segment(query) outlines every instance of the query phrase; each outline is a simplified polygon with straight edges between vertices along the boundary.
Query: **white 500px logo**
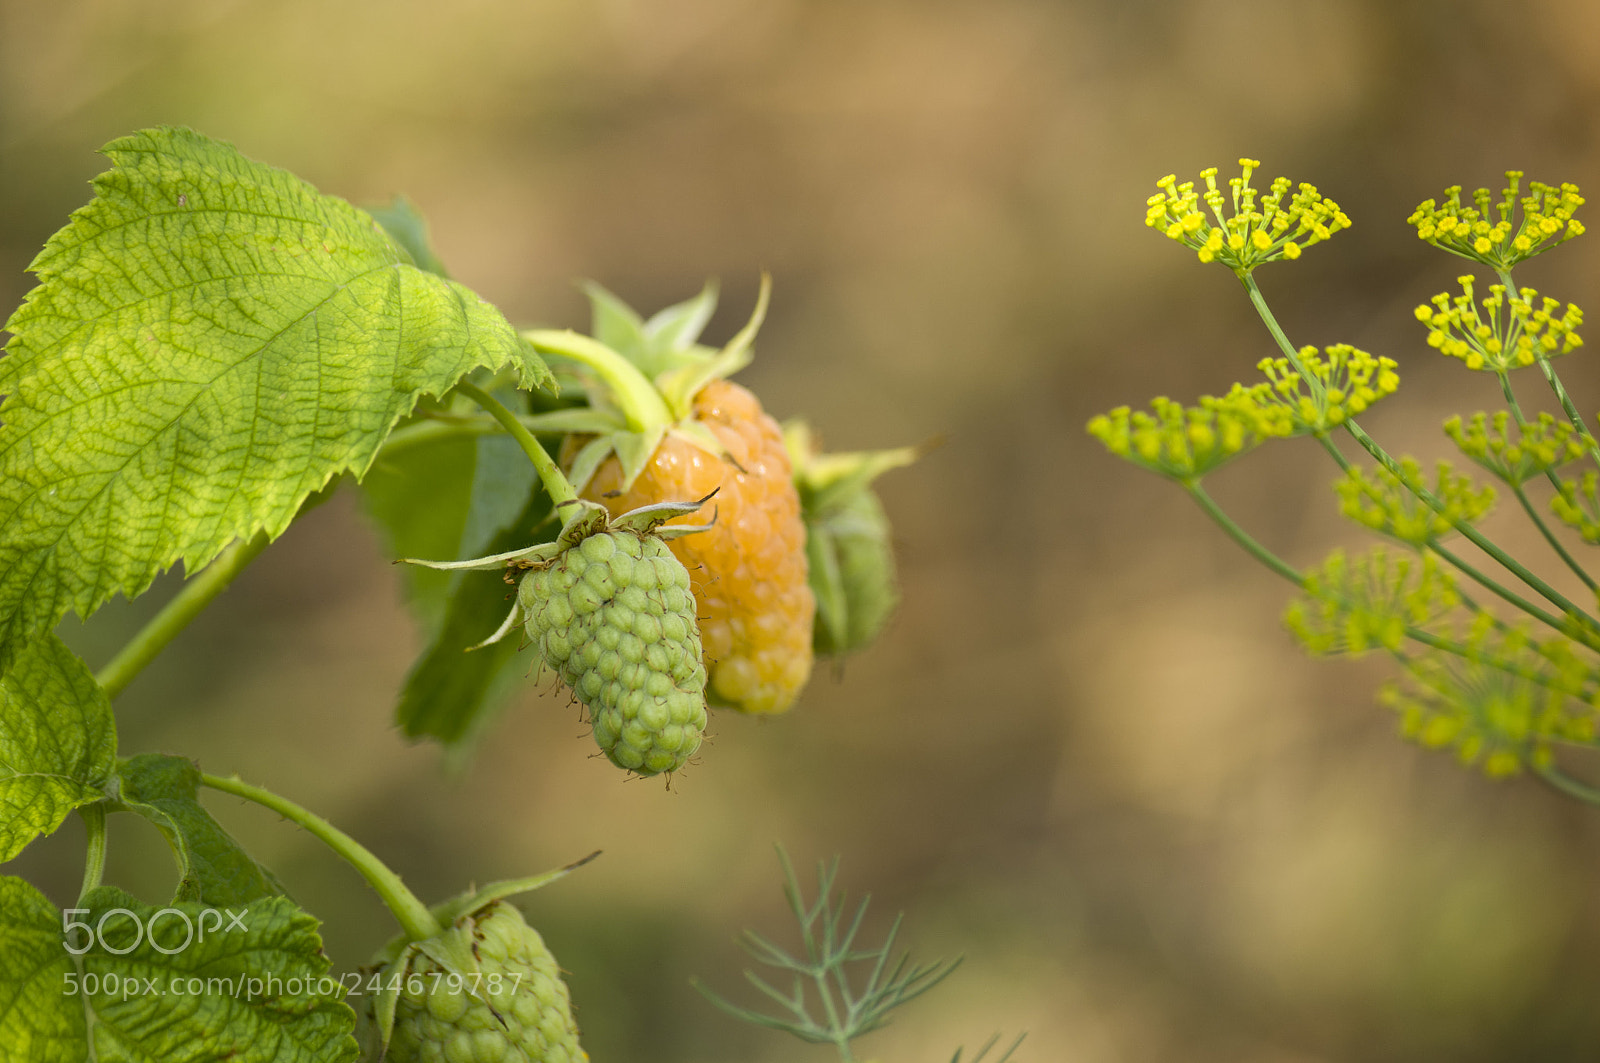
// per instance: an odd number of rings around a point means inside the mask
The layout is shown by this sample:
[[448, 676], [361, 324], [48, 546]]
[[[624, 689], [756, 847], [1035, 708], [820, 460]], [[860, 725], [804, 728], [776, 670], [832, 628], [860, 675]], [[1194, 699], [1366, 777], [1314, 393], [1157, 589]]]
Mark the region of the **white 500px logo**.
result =
[[[161, 953], [171, 955], [183, 951], [195, 940], [205, 941], [206, 934], [248, 929], [243, 919], [249, 909], [240, 910], [205, 908], [193, 920], [187, 912], [168, 907], [157, 911], [142, 922], [137, 914], [125, 908], [116, 908], [105, 911], [93, 925], [74, 916], [92, 914], [90, 909], [66, 909], [63, 913], [63, 948], [74, 956], [86, 953], [98, 943], [103, 951], [118, 955], [125, 954], [137, 948], [148, 935], [150, 947]], [[183, 941], [174, 947], [165, 947], [155, 939], [156, 924], [164, 918], [180, 920], [187, 929]], [[134, 929], [133, 940], [122, 947], [113, 947], [105, 941], [105, 932], [109, 921], [120, 915], [131, 921]], [[78, 929], [86, 933], [80, 944], [74, 944], [73, 935]], [[112, 922], [113, 929], [122, 924]]]

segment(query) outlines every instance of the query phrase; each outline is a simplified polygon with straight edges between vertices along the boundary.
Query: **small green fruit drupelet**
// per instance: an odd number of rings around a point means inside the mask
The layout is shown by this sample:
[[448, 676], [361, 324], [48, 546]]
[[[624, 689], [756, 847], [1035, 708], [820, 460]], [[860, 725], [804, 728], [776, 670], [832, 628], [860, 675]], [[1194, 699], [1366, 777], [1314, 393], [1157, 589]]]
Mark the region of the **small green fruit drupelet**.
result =
[[614, 527], [589, 536], [523, 576], [518, 592], [527, 634], [542, 656], [588, 709], [598, 746], [614, 764], [644, 776], [675, 771], [697, 750], [706, 724], [705, 671], [688, 572], [658, 536]]
[[580, 1046], [567, 989], [556, 962], [536, 930], [526, 924], [519, 910], [509, 903], [498, 901], [443, 932], [447, 935], [461, 935], [481, 970], [470, 977], [450, 974], [425, 954], [417, 955], [397, 1002], [394, 1026], [385, 1057], [391, 1063], [583, 1063], [589, 1058]]

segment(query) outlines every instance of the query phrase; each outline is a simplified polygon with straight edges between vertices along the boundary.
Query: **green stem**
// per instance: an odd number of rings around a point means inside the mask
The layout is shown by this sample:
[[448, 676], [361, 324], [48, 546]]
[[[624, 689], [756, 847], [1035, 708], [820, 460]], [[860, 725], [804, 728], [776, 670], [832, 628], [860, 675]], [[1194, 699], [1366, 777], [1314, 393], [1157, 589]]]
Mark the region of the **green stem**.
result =
[[[1425, 488], [1418, 486], [1411, 489], [1418, 498], [1436, 512], [1450, 520], [1453, 527], [1497, 562], [1562, 611], [1580, 618], [1592, 626], [1600, 626], [1596, 620], [1504, 551], [1469, 523], [1449, 516], [1442, 501]], [[1320, 401], [1324, 393], [1314, 376], [1305, 370], [1294, 348], [1273, 315], [1252, 276], [1248, 274], [1240, 278], [1259, 315], [1279, 346]], [[1353, 418], [1344, 422], [1344, 427], [1362, 448], [1405, 484], [1398, 462], [1368, 435]]]
[[1469, 563], [1435, 541], [1430, 541], [1427, 547], [1447, 562], [1486, 589], [1518, 609], [1559, 631], [1566, 630], [1562, 619], [1530, 602], [1478, 570]]
[[404, 884], [398, 876], [362, 845], [324, 819], [285, 798], [263, 788], [245, 783], [236, 776], [225, 778], [202, 773], [201, 782], [205, 786], [255, 802], [269, 808], [302, 827], [327, 845], [357, 870], [376, 891], [411, 940], [420, 941], [437, 936], [443, 929], [430, 911]]
[[[1560, 629], [1560, 621], [1527, 602], [1458, 557], [1440, 547], [1435, 542], [1427, 545], [1449, 563], [1482, 586], [1532, 615]], [[1352, 465], [1325, 434], [1315, 437], [1342, 470], [1348, 473]], [[1483, 611], [1468, 599], [1469, 606], [1475, 611]], [[1542, 523], [1535, 516], [1535, 523], [1543, 527]], [[1560, 551], [1558, 543], [1552, 543]]]
[[[1549, 359], [1541, 356], [1536, 359], [1543, 375], [1570, 422], [1587, 444], [1592, 456], [1600, 462], [1600, 443], [1590, 431], [1556, 373]], [[1502, 269], [1496, 271], [1499, 281], [1504, 286], [1507, 299], [1518, 294], [1510, 272]]]
[[[1511, 662], [1486, 659], [1482, 652], [1470, 645], [1442, 637], [1408, 624], [1405, 629], [1406, 638], [1473, 664], [1492, 666], [1502, 672], [1566, 697], [1576, 697], [1589, 701], [1594, 695], [1588, 687], [1575, 692], [1567, 685], [1534, 668], [1517, 665]], [[1392, 656], [1403, 665], [1407, 665], [1411, 658], [1401, 649], [1385, 647]]]
[[[1506, 479], [1527, 516], [1551, 547], [1574, 574], [1593, 592], [1600, 588], [1552, 532], [1523, 491], [1522, 484]], [[1528, 423], [1514, 392], [1508, 372], [1502, 371], [1496, 373], [1500, 381], [1505, 402], [1519, 428], [1525, 429]], [[1544, 475], [1553, 488], [1560, 490], [1560, 480], [1552, 469], [1546, 469]], [[1509, 275], [1502, 274], [1503, 280], [1509, 280]]]
[[[458, 415], [442, 414], [429, 417], [395, 430], [386, 440], [377, 456], [379, 461], [418, 447], [451, 440], [489, 435], [508, 435], [507, 430], [498, 419], [479, 415]], [[621, 424], [605, 424], [591, 409], [574, 407], [535, 414], [517, 414], [517, 420], [532, 433], [589, 433], [616, 429]]]
[[1344, 473], [1348, 473], [1352, 467], [1351, 463], [1342, 453], [1327, 434], [1318, 434], [1315, 438]]
[[[1577, 617], [1592, 627], [1600, 626], [1599, 622], [1541, 578], [1529, 570], [1468, 522], [1448, 515], [1442, 502], [1424, 487], [1412, 488], [1414, 494], [1436, 512], [1450, 520], [1453, 528], [1564, 613]], [[1370, 455], [1404, 483], [1399, 464], [1354, 421], [1345, 422], [1345, 428]]]
[[671, 424], [675, 420], [656, 386], [631, 362], [610, 347], [590, 337], [568, 330], [528, 330], [521, 336], [543, 354], [554, 354], [580, 363], [596, 373], [606, 385], [612, 400], [625, 416], [630, 431], [642, 432]]
[[[1254, 539], [1227, 515], [1197, 482], [1183, 485], [1202, 508], [1227, 534], [1256, 559], [1301, 589], [1305, 588], [1305, 577]], [[1469, 646], [1434, 634], [1414, 624], [1405, 624], [1405, 636], [1414, 642], [1469, 661], [1481, 660], [1481, 655]], [[1530, 669], [1511, 667], [1503, 670], [1549, 689], [1562, 690], [1546, 676]], [[1535, 608], [1535, 614], [1559, 629], [1560, 619], [1538, 612]], [[1471, 574], [1471, 567], [1439, 551], [1444, 558]], [[1510, 593], [1487, 580], [1488, 588], [1503, 596]], [[1404, 663], [1404, 654], [1391, 649], [1392, 653]], [[1505, 627], [1499, 621], [1496, 626]]]
[[113, 699], [208, 605], [228, 587], [232, 582], [269, 544], [270, 538], [263, 531], [249, 540], [236, 542], [193, 578], [185, 581], [182, 588], [96, 675], [97, 681]]
[[85, 825], [87, 838], [85, 869], [79, 896], [80, 903], [87, 894], [101, 884], [106, 854], [106, 817], [104, 803], [96, 802], [81, 807], [77, 810]]
[[827, 1029], [831, 1032], [834, 1045], [841, 1056], [843, 1063], [855, 1063], [850, 1043], [850, 1035], [841, 1023], [831, 988], [824, 970], [813, 968], [810, 973], [817, 991], [827, 1019]]
[[1213, 520], [1246, 551], [1267, 567], [1300, 588], [1304, 587], [1304, 576], [1258, 542], [1224, 512], [1202, 487], [1198, 481], [1182, 483], [1190, 495]]
[[1544, 521], [1525, 493], [1520, 484], [1512, 484], [1512, 490], [1525, 513], [1551, 547], [1567, 566], [1585, 585], [1592, 592], [1600, 590], [1600, 586], [1569, 552]]
[[456, 385], [456, 390], [474, 401], [490, 413], [519, 444], [532, 462], [554, 507], [559, 508], [577, 499], [576, 492], [546, 450], [519, 420], [515, 414], [487, 392], [464, 380]]
[[1535, 768], [1540, 777], [1556, 789], [1567, 795], [1589, 804], [1600, 806], [1600, 790], [1574, 780], [1553, 766]]
[[1600, 443], [1590, 431], [1561, 382], [1548, 358], [1540, 357], [1536, 360], [1548, 384], [1556, 396], [1569, 421], [1577, 430], [1588, 446], [1592, 456], [1600, 462]]
[[1256, 310], [1281, 350], [1310, 390], [1319, 408], [1324, 408], [1326, 404], [1326, 390], [1321, 380], [1307, 370], [1297, 350], [1290, 341], [1272, 313], [1251, 274], [1244, 274], [1239, 278]]
[[1496, 373], [1500, 383], [1504, 400], [1515, 421], [1519, 427], [1526, 427], [1527, 421], [1514, 392], [1508, 372], [1501, 370]]

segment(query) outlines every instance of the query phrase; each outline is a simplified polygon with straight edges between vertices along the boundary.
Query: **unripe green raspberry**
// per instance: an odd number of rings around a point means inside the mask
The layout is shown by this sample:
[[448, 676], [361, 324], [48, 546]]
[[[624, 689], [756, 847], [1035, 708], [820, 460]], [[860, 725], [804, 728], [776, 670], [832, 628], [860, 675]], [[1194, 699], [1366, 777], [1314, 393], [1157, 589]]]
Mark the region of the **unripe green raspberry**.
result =
[[815, 650], [824, 656], [850, 653], [869, 645], [882, 631], [899, 601], [889, 521], [878, 498], [870, 488], [862, 487], [807, 526], [809, 568], [818, 605], [813, 635]]
[[579, 1045], [577, 1027], [572, 1017], [568, 991], [557, 964], [536, 930], [526, 924], [517, 907], [499, 900], [444, 931], [442, 936], [454, 936], [477, 961], [480, 971], [467, 975], [449, 972], [423, 952], [417, 954], [404, 978], [385, 1059], [394, 1063], [583, 1063], [589, 1058]]
[[812, 646], [820, 656], [851, 653], [871, 643], [882, 631], [899, 601], [890, 523], [870, 483], [885, 471], [914, 462], [919, 453], [915, 448], [822, 455], [806, 423], [797, 421], [785, 425], [785, 441], [790, 453], [807, 533], [808, 579], [816, 601]]
[[705, 673], [688, 572], [658, 536], [622, 528], [593, 533], [522, 577], [518, 594], [527, 633], [547, 663], [587, 706], [598, 746], [616, 765], [644, 776], [678, 770], [697, 749], [706, 724]]

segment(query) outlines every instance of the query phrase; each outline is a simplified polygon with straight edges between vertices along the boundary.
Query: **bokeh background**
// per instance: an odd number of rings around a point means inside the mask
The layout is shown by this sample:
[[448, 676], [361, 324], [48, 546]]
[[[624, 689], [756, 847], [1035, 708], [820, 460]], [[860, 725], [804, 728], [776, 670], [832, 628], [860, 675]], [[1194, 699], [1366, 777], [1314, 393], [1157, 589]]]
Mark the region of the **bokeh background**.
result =
[[[861, 1047], [882, 1061], [935, 1060], [1026, 1029], [1025, 1061], [1297, 1063], [1594, 1059], [1600, 1037], [1600, 816], [1525, 781], [1494, 783], [1402, 742], [1374, 694], [1386, 664], [1306, 660], [1278, 623], [1288, 588], [1229, 544], [1175, 489], [1106, 456], [1082, 426], [1112, 405], [1223, 391], [1272, 349], [1235, 282], [1142, 226], [1155, 179], [1249, 156], [1340, 201], [1356, 227], [1259, 279], [1296, 343], [1348, 342], [1399, 359], [1405, 387], [1366, 421], [1396, 451], [1442, 454], [1441, 418], [1494, 403], [1495, 389], [1428, 350], [1409, 311], [1460, 272], [1403, 224], [1414, 204], [1451, 184], [1500, 186], [1504, 168], [1600, 188], [1600, 9], [1582, 0], [1171, 0], [599, 0], [407, 2], [364, 0], [0, 1], [0, 304], [17, 304], [31, 255], [85, 197], [101, 143], [146, 124], [189, 124], [360, 204], [404, 192], [425, 211], [451, 271], [523, 324], [586, 325], [574, 278], [591, 277], [651, 310], [721, 277], [725, 298], [710, 338], [726, 339], [746, 315], [762, 268], [775, 274], [775, 302], [746, 381], [780, 418], [805, 413], [835, 450], [943, 439], [919, 466], [881, 482], [901, 548], [905, 607], [878, 646], [817, 676], [792, 715], [764, 722], [718, 715], [701, 763], [673, 783], [626, 781], [594, 752], [566, 700], [527, 684], [473, 762], [456, 772], [391, 727], [392, 700], [419, 642], [388, 561], [349, 491], [298, 524], [118, 702], [124, 751], [179, 751], [297, 798], [362, 837], [428, 898], [606, 850], [601, 860], [524, 904], [564, 963], [595, 1060], [822, 1061], [831, 1053], [732, 1022], [690, 989], [693, 974], [741, 999], [739, 928], [791, 941], [772, 846], [781, 841], [801, 867], [839, 853], [846, 887], [874, 894], [874, 933], [905, 908], [904, 939], [920, 958], [965, 954], [962, 970]], [[1310, 447], [1285, 443], [1229, 468], [1213, 485], [1231, 511], [1297, 565], [1361, 538], [1338, 525], [1328, 463]], [[321, 918], [335, 967], [354, 969], [393, 931], [374, 895], [312, 839], [269, 815], [226, 798], [210, 804]], [[114, 819], [110, 879], [156, 899], [173, 879], [154, 830]], [[1527, 267], [1527, 281], [1583, 305], [1600, 279], [1600, 245], [1581, 240]], [[76, 821], [7, 867], [70, 902], [82, 867]], [[170, 581], [63, 631], [96, 664], [173, 588]], [[1600, 403], [1600, 379], [1581, 353], [1561, 366], [1585, 409]]]

